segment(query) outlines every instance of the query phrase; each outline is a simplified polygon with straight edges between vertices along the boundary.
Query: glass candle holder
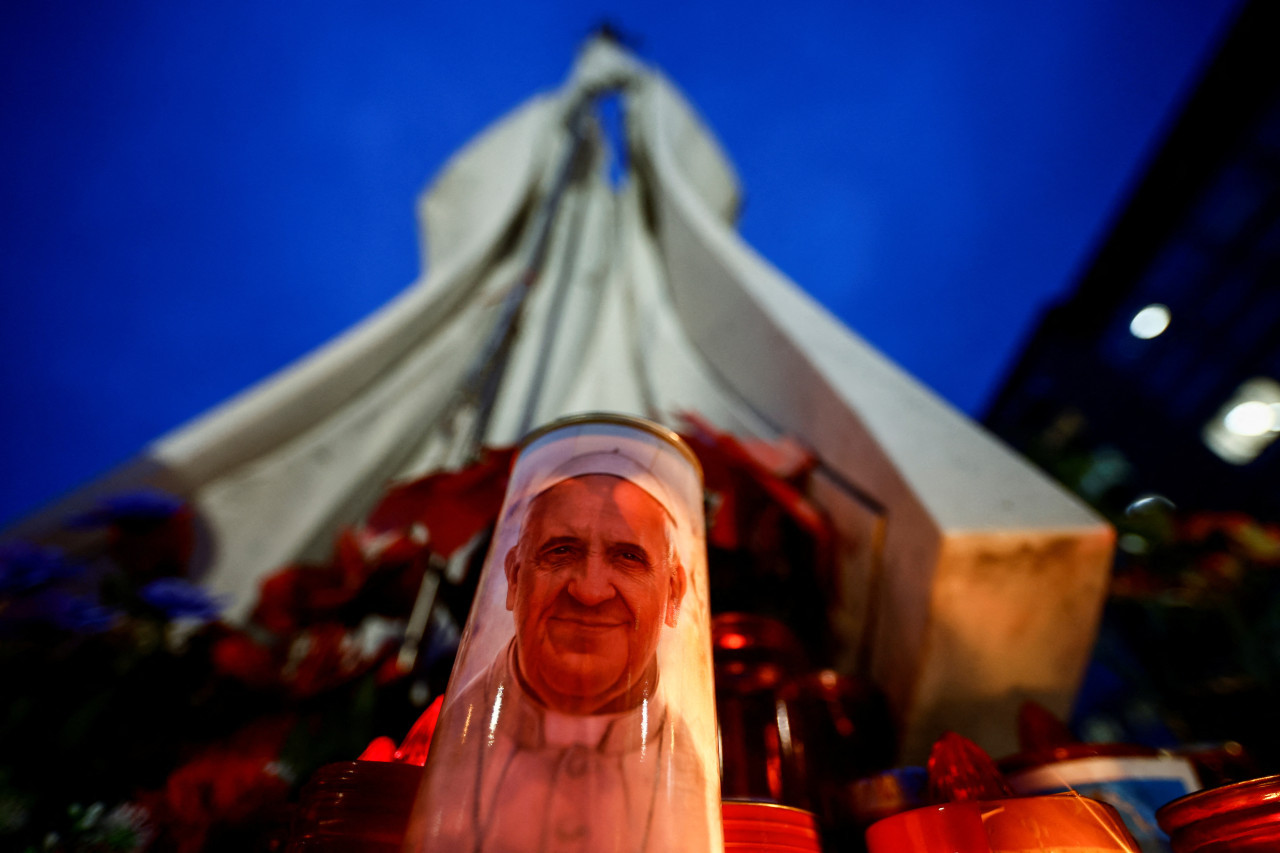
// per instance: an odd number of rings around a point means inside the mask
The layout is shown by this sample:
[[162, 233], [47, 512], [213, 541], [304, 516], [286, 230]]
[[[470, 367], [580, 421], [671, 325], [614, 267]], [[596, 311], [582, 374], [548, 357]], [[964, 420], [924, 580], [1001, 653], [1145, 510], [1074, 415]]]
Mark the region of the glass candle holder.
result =
[[726, 799], [722, 806], [725, 846], [726, 853], [822, 853], [815, 817], [808, 811], [778, 804]]
[[1174, 853], [1257, 853], [1280, 850], [1280, 776], [1274, 775], [1201, 791], [1178, 798], [1160, 808], [1156, 815], [1161, 827], [1169, 834]]
[[527, 437], [518, 454], [433, 737], [422, 788], [411, 819], [406, 851], [577, 851], [601, 853], [628, 851], [717, 851], [722, 846], [701, 472], [697, 460], [677, 434], [649, 421], [616, 415], [591, 415], [557, 421]]
[[1070, 851], [1074, 853], [1140, 853], [1140, 849], [1113, 807], [1075, 794], [956, 802], [911, 810], [879, 821], [866, 830], [868, 853], [1030, 853], [1042, 851]]

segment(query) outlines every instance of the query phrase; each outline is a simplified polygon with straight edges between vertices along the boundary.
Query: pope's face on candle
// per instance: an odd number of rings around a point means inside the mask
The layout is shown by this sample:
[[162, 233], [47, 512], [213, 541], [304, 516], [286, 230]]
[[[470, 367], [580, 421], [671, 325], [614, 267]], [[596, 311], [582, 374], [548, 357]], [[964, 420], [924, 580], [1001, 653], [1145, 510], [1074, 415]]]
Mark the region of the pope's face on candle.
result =
[[666, 509], [644, 490], [619, 476], [592, 474], [563, 481], [534, 498], [524, 520], [519, 541], [506, 555], [507, 608], [515, 614], [518, 669], [525, 686], [546, 706], [563, 712], [582, 714], [609, 712], [635, 706], [656, 673], [655, 653], [662, 624], [675, 625], [686, 578], [674, 554]]

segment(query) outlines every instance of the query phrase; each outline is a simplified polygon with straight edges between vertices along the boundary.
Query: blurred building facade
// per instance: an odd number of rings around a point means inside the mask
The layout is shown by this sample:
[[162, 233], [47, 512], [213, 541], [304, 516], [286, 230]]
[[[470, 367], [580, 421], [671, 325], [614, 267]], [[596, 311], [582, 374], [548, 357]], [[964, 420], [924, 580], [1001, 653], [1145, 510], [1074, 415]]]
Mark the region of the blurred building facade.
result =
[[986, 425], [1099, 508], [1115, 513], [1151, 495], [1166, 498], [1182, 510], [1238, 510], [1262, 519], [1280, 519], [1280, 422], [1280, 50], [1280, 4], [1256, 0], [1244, 8], [1070, 296], [1047, 311], [984, 418]]

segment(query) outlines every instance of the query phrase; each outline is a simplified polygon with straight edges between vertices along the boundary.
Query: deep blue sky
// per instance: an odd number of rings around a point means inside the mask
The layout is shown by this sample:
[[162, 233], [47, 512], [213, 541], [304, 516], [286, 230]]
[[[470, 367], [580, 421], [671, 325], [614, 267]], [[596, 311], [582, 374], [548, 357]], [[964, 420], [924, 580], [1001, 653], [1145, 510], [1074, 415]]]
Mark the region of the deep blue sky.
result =
[[1239, 5], [1233, 0], [1002, 0], [998, 2], [618, 3], [259, 2], [8, 0], [0, 9], [0, 279], [4, 287], [0, 326], [0, 522], [14, 518], [131, 456], [148, 441], [315, 347], [386, 301], [414, 278], [418, 264], [413, 205], [417, 192], [456, 148], [527, 96], [561, 82], [585, 33], [606, 17], [637, 38], [641, 55], [665, 70], [697, 106], [735, 161], [747, 193], [741, 232], [754, 247], [869, 340], [961, 409], [980, 415], [1041, 310], [1071, 286]]

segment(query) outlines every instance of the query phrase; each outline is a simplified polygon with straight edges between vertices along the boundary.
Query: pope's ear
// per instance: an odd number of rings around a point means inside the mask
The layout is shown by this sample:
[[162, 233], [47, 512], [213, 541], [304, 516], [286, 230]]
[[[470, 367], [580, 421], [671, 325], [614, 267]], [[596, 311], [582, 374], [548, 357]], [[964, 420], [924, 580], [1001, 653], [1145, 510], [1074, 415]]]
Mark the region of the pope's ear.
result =
[[506, 607], [507, 611], [513, 611], [516, 599], [516, 590], [518, 567], [516, 552], [516, 547], [512, 547], [507, 553], [504, 562], [504, 572], [507, 580]]
[[686, 576], [684, 568], [677, 559], [674, 564], [670, 579], [669, 592], [664, 622], [670, 627], [676, 627], [679, 615], [681, 602], [686, 589]]

